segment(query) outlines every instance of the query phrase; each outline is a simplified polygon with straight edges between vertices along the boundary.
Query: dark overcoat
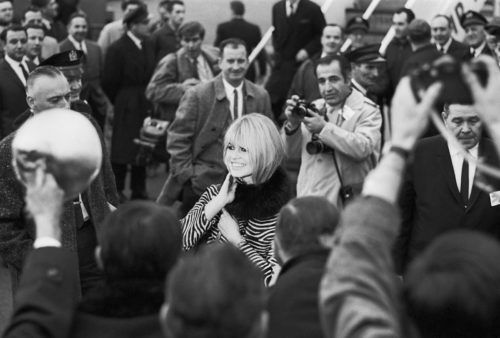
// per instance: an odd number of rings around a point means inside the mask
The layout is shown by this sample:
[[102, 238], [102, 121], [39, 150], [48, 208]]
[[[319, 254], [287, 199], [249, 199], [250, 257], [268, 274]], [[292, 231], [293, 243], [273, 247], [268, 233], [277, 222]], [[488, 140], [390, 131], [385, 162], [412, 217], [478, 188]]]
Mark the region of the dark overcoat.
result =
[[139, 137], [139, 132], [145, 118], [149, 115], [152, 108], [150, 103], [145, 96], [145, 90], [154, 69], [154, 54], [150, 40], [143, 40], [140, 50], [128, 35], [124, 34], [121, 38], [112, 44], [106, 53], [104, 69], [102, 77], [102, 86], [104, 90], [114, 107], [113, 129], [111, 151], [111, 162], [121, 164], [134, 164], [139, 147], [134, 142], [134, 138]]

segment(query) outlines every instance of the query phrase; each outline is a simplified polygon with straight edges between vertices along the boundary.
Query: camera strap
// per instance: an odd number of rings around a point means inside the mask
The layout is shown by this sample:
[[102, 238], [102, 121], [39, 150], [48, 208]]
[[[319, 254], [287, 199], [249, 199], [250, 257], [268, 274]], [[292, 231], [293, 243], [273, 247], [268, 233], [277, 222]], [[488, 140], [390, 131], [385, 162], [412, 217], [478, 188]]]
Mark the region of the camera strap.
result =
[[340, 169], [339, 168], [337, 160], [335, 154], [335, 150], [334, 152], [333, 148], [331, 152], [335, 168], [336, 169], [339, 180], [342, 189], [344, 186], [344, 185]]

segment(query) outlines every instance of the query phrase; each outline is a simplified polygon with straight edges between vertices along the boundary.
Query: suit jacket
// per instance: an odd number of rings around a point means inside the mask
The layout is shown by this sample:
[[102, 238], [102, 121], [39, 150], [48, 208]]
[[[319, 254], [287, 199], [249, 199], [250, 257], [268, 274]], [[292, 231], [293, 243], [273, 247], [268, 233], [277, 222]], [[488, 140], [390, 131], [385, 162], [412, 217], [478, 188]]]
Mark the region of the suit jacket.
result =
[[[87, 48], [87, 52], [84, 59], [84, 73], [82, 78], [83, 84], [81, 95], [81, 100], [86, 100], [92, 109], [93, 115], [95, 118], [99, 120], [106, 115], [108, 105], [106, 96], [101, 87], [100, 80], [103, 67], [103, 58], [100, 46], [96, 43], [90, 40], [86, 39], [85, 42]], [[70, 40], [67, 38], [59, 44], [61, 52], [68, 51], [68, 50], [77, 49]]]
[[151, 112], [152, 106], [145, 96], [145, 90], [155, 67], [153, 50], [150, 40], [146, 39], [142, 41], [142, 49], [138, 48], [128, 35], [125, 34], [110, 46], [106, 55], [102, 80], [102, 86], [109, 99], [114, 106], [114, 113], [111, 155], [112, 162], [123, 164], [135, 163], [136, 157], [140, 147], [133, 142], [138, 136], [144, 120]]
[[[26, 100], [26, 93], [24, 85], [12, 68], [5, 60], [0, 60], [0, 138], [5, 137], [13, 131], [13, 121], [28, 108]], [[28, 62], [29, 71], [33, 70], [36, 66]]]
[[[479, 230], [500, 239], [500, 206], [491, 206], [489, 195], [474, 185], [470, 194], [469, 205], [465, 210], [456, 182], [447, 143], [440, 135], [418, 141], [415, 152], [414, 159], [407, 172], [408, 176], [403, 186], [400, 202], [402, 210], [403, 220], [402, 229], [395, 248], [395, 256], [397, 267], [401, 272], [415, 256], [422, 252], [433, 239], [442, 234], [457, 229]], [[492, 143], [489, 139], [482, 138], [479, 145], [479, 155], [485, 158], [488, 163], [498, 167], [499, 161]]]
[[[258, 26], [249, 22], [242, 18], [235, 18], [230, 21], [219, 24], [216, 31], [216, 37], [214, 45], [218, 47], [221, 42], [229, 38], [240, 38], [246, 43], [248, 55], [249, 55], [261, 40], [261, 32]], [[257, 59], [259, 67], [260, 75], [264, 75], [266, 72], [266, 54], [264, 49], [258, 54]], [[253, 82], [255, 81], [256, 73], [254, 65], [250, 65], [246, 75], [246, 78]]]
[[267, 308], [269, 315], [267, 337], [272, 338], [292, 338], [315, 337], [323, 337], [318, 304], [319, 300], [319, 292], [320, 282], [324, 272], [326, 262], [329, 253], [328, 249], [305, 254], [291, 259], [284, 264], [274, 287], [272, 288]]
[[404, 61], [401, 72], [401, 77], [408, 75], [414, 70], [419, 69], [423, 64], [431, 63], [443, 55], [436, 49], [435, 45], [429, 44], [416, 50]]
[[411, 46], [407, 39], [400, 39], [394, 38], [389, 44], [385, 52], [386, 63], [387, 67], [387, 71], [389, 78], [389, 97], [392, 97], [395, 89], [400, 79], [403, 75], [403, 66], [407, 59], [412, 55], [412, 51]]
[[[169, 54], [160, 60], [146, 89], [146, 96], [155, 106], [155, 110], [164, 120], [173, 121], [177, 109], [180, 101], [185, 92], [183, 84], [184, 81], [191, 78], [196, 78], [197, 71], [189, 58], [185, 48], [182, 48], [176, 52]], [[220, 72], [218, 65], [218, 56], [213, 54], [202, 46], [201, 54], [207, 62], [210, 67], [214, 77]]]
[[164, 26], [152, 34], [152, 40], [154, 53], [156, 62], [160, 60], [167, 55], [175, 52], [181, 47], [180, 40], [177, 35], [177, 32], [172, 29], [170, 25], [167, 22]]
[[447, 54], [451, 55], [452, 56], [456, 59], [458, 60], [462, 60], [466, 61], [471, 59], [472, 57], [469, 47], [462, 43], [461, 43], [454, 39], [452, 39], [452, 41], [449, 47], [448, 46]]
[[[207, 187], [213, 184], [222, 182], [227, 169], [223, 162], [223, 139], [224, 133], [231, 121], [230, 109], [221, 74], [211, 81], [188, 89], [182, 98], [174, 120], [169, 129], [167, 139], [167, 150], [171, 156], [170, 165], [170, 172], [158, 200], [165, 204], [171, 204], [178, 198], [182, 188], [186, 182], [191, 182], [195, 194], [201, 195]], [[245, 79], [243, 87], [244, 99], [244, 114], [255, 113], [260, 113], [272, 118], [269, 96], [265, 90]]]

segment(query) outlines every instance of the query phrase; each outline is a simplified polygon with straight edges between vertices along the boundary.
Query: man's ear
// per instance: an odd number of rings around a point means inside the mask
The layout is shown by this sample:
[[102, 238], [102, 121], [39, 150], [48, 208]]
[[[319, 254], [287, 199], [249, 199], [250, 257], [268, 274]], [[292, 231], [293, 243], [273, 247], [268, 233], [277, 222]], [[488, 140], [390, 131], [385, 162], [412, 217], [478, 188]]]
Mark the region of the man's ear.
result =
[[102, 250], [100, 246], [98, 245], [96, 248], [94, 253], [96, 262], [99, 269], [103, 271], [104, 269], [104, 265], [102, 260], [101, 253]]
[[34, 98], [28, 95], [26, 97], [26, 101], [30, 109], [32, 110], [34, 105]]

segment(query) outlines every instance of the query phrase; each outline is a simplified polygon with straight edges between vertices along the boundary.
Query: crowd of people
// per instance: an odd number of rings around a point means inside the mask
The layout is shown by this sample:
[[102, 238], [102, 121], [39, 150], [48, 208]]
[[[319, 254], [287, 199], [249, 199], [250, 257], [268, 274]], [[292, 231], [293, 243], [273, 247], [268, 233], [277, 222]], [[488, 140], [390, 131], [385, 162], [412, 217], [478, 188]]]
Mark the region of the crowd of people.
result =
[[[4, 337], [186, 337], [225, 338], [327, 337], [492, 338], [500, 336], [500, 271], [496, 260], [500, 255], [500, 56], [500, 18], [486, 19], [480, 12], [466, 11], [459, 20], [466, 36], [462, 43], [452, 37], [453, 19], [438, 13], [428, 22], [404, 7], [393, 12], [394, 38], [383, 51], [380, 44], [369, 43], [370, 22], [355, 16], [344, 26], [326, 21], [320, 7], [312, 0], [280, 0], [272, 7], [272, 53], [262, 49], [253, 61], [248, 58], [261, 39], [260, 27], [246, 20], [243, 1], [230, 1], [232, 19], [217, 26], [214, 44], [204, 43], [206, 29], [200, 21], [185, 22], [186, 4], [180, 0], [161, 0], [156, 21], [142, 0], [122, 0], [123, 17], [104, 26], [96, 42], [89, 38], [90, 17], [76, 7], [62, 19], [56, 0], [32, 0], [23, 13], [14, 13], [11, 0], [0, 0], [0, 220], [0, 294], [0, 329]], [[92, 122], [103, 154], [98, 176], [69, 199], [61, 185], [57, 154], [32, 151], [20, 160], [12, 150], [18, 130], [50, 109], [71, 109]], [[146, 170], [151, 161], [166, 161], [167, 178], [155, 202], [146, 190]], [[144, 123], [168, 123], [168, 128], [144, 160]], [[111, 130], [110, 144], [103, 133], [105, 129]], [[65, 128], [57, 120], [52, 128]], [[77, 160], [72, 170], [80, 172]]]

